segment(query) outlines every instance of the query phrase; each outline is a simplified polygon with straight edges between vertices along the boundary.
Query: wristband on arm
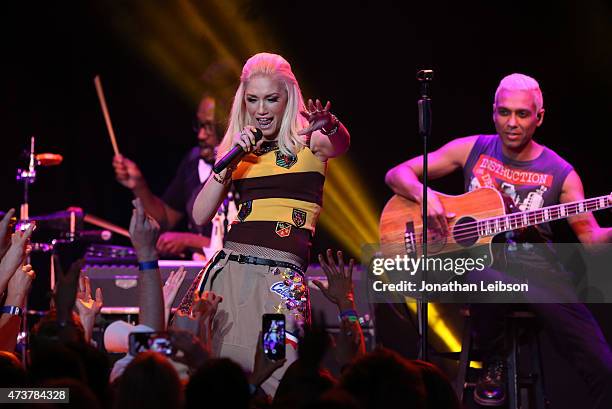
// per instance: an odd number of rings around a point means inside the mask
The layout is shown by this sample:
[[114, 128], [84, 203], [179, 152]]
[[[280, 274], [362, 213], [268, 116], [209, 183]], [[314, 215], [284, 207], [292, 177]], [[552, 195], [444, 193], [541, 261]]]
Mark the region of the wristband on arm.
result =
[[339, 316], [340, 321], [341, 320], [345, 318], [346, 318], [351, 322], [357, 322], [358, 320], [358, 316], [356, 311], [352, 309], [348, 310], [346, 310], [341, 312]]
[[139, 270], [141, 271], [150, 270], [154, 270], [158, 269], [159, 265], [158, 264], [158, 260], [152, 260], [154, 261], [139, 262]]
[[9, 305], [5, 305], [5, 306], [0, 307], [0, 313], [4, 314], [5, 313], [11, 315], [17, 316], [21, 316], [23, 312], [22, 308], [18, 306]]

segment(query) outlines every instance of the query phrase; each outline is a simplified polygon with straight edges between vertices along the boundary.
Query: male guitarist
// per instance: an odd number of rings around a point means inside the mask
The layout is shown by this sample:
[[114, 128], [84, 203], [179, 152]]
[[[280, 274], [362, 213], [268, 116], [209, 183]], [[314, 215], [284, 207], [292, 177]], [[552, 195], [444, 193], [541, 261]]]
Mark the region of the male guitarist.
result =
[[[542, 124], [544, 117], [543, 98], [537, 80], [521, 74], [512, 74], [502, 79], [496, 92], [493, 107], [493, 118], [497, 135], [478, 135], [455, 139], [429, 155], [429, 177], [433, 179], [442, 177], [459, 168], [463, 169], [466, 192], [481, 187], [494, 187], [510, 196], [518, 209], [525, 211], [556, 204], [584, 200], [583, 186], [580, 178], [572, 166], [550, 149], [532, 140], [535, 129]], [[582, 303], [567, 304], [529, 304], [530, 308], [538, 317], [556, 345], [578, 370], [589, 386], [595, 408], [612, 408], [612, 352], [592, 314]], [[498, 315], [503, 306], [472, 305], [472, 311], [477, 327], [477, 337], [485, 354], [485, 369], [474, 391], [474, 398], [480, 404], [490, 406], [502, 405], [506, 398], [504, 368], [499, 350], [495, 350], [491, 340], [498, 336], [502, 320]], [[409, 160], [391, 169], [386, 176], [386, 183], [397, 194], [422, 204], [422, 155]], [[612, 228], [601, 228], [590, 212], [568, 218], [570, 225], [582, 243], [612, 243]], [[435, 192], [429, 189], [427, 202], [429, 227], [443, 234], [448, 231], [448, 223], [455, 215], [447, 213]], [[550, 226], [544, 223], [537, 228], [544, 239], [550, 241], [552, 237]], [[556, 268], [549, 264], [548, 270]]]

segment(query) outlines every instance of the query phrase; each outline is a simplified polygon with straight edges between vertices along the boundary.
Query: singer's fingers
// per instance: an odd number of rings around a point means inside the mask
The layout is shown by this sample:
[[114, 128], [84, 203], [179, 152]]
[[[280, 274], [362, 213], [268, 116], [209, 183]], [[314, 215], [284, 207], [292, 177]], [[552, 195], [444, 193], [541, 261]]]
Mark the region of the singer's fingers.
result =
[[313, 132], [314, 126], [315, 125], [312, 125], [310, 126], [299, 131], [298, 130], [298, 135], [303, 136], [303, 135], [307, 135]]
[[[248, 137], [246, 137], [243, 135], [241, 135], [240, 139], [237, 140], [236, 143], [238, 145], [246, 152], [248, 152], [250, 148], [250, 144], [248, 140]], [[245, 141], [244, 139], [246, 138], [247, 140]]]
[[[249, 141], [247, 135], [246, 137], [244, 133], [245, 132], [241, 131], [237, 133], [236, 134], [234, 138], [234, 144], [241, 147], [243, 151], [247, 152], [248, 150]], [[225, 153], [229, 153], [229, 151]]]
[[256, 150], [260, 149], [262, 144], [265, 142], [265, 139], [263, 138], [259, 140], [254, 147], [254, 150]]
[[242, 139], [245, 144], [246, 148], [246, 152], [250, 152], [252, 149], [253, 142], [252, 140], [253, 136], [252, 136], [247, 133], [246, 133], [242, 135]]
[[325, 111], [329, 112], [331, 108], [331, 102], [329, 101], [327, 101], [326, 106], [325, 104], [324, 111]]
[[306, 120], [310, 120], [310, 114], [305, 111], [300, 111], [300, 113]]
[[323, 109], [323, 107], [320, 100], [318, 99], [316, 99], [316, 108], [318, 111], [322, 111]]
[[316, 109], [316, 108], [311, 98], [310, 100], [309, 98], [308, 103], [308, 109], [311, 113], [317, 110]]
[[248, 127], [245, 127], [244, 131], [243, 129], [243, 134], [246, 134], [248, 137], [250, 144], [251, 145], [255, 145], [256, 143], [255, 137], [253, 133], [253, 130]]

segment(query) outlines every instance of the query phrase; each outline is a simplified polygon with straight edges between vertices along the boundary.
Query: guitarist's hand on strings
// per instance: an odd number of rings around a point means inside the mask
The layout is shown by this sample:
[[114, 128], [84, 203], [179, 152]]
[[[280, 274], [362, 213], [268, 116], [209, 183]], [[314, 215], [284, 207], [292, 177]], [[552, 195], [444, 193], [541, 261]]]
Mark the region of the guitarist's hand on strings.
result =
[[427, 212], [428, 216], [428, 230], [434, 231], [441, 235], [447, 235], [449, 231], [448, 221], [456, 216], [455, 213], [445, 211], [444, 207], [437, 193], [428, 188]]

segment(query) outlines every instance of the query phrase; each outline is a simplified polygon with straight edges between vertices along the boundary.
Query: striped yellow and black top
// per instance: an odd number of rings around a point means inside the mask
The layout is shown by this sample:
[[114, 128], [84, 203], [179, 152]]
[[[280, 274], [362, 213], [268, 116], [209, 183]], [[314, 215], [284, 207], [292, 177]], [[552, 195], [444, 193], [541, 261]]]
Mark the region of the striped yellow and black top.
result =
[[304, 148], [295, 157], [282, 155], [276, 144], [263, 144], [259, 152], [246, 155], [232, 174], [234, 186], [240, 198], [240, 205], [238, 215], [226, 237], [228, 241], [265, 247], [292, 253], [307, 262], [310, 243], [321, 210], [326, 168], [326, 164], [317, 159], [309, 148]]

